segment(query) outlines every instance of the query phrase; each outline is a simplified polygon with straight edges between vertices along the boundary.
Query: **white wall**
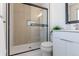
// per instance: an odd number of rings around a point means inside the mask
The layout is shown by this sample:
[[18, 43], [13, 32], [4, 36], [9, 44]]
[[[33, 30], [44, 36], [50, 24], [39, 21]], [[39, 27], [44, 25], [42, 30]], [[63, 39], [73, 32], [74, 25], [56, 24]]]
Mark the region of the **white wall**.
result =
[[52, 26], [58, 25], [65, 29], [70, 29], [70, 25], [66, 24], [65, 23], [65, 3], [51, 3], [50, 6], [50, 30], [54, 27]]
[[7, 24], [2, 22], [6, 20], [6, 14], [5, 10], [6, 12], [5, 7], [6, 7], [5, 4], [1, 4], [0, 2], [0, 17], [1, 15], [0, 20], [0, 56], [5, 56], [6, 54], [6, 29], [5, 31], [6, 27], [5, 27], [6, 25]]

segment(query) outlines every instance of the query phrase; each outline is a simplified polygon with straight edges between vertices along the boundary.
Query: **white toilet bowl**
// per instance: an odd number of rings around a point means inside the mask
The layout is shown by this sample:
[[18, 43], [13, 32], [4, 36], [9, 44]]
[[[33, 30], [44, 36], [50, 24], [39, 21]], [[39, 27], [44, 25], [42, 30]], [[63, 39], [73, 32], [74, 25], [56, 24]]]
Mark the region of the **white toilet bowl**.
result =
[[40, 45], [41, 49], [42, 56], [51, 56], [52, 54], [52, 50], [53, 52], [52, 46], [53, 46], [51, 42], [47, 41], [49, 42], [45, 42], [41, 43], [41, 47]]

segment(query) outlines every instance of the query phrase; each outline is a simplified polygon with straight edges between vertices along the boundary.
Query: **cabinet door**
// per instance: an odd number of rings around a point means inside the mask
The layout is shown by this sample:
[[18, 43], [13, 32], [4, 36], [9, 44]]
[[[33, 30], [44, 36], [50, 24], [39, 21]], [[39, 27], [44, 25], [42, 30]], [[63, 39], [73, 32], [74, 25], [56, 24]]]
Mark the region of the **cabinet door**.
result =
[[67, 42], [67, 55], [70, 56], [79, 56], [79, 44], [77, 43], [73, 43]]
[[56, 56], [66, 56], [66, 42], [62, 40], [59, 39], [61, 38], [53, 38], [53, 55]]

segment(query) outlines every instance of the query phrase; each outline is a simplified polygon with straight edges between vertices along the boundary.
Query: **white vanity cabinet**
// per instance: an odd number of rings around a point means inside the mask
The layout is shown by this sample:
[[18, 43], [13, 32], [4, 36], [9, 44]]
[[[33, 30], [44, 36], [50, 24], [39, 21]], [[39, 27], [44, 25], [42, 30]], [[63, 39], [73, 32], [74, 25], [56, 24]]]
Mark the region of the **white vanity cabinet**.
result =
[[67, 56], [79, 56], [79, 44], [73, 43], [71, 43], [67, 42]]
[[60, 38], [54, 38], [53, 41], [53, 55], [58, 56], [62, 56], [66, 55], [66, 42], [61, 40], [58, 39]]
[[79, 56], [79, 32], [67, 31], [57, 31], [53, 32], [53, 39], [52, 37], [53, 41], [53, 55], [56, 56]]

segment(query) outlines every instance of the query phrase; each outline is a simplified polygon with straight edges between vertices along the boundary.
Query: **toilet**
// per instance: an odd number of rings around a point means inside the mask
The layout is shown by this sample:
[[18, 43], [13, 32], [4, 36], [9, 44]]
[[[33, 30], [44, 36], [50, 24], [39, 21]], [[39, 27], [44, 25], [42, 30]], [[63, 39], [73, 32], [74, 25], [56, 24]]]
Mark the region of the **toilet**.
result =
[[53, 48], [53, 44], [49, 41], [45, 42], [42, 42], [40, 48], [41, 48], [41, 52], [42, 56], [51, 56], [52, 54]]

